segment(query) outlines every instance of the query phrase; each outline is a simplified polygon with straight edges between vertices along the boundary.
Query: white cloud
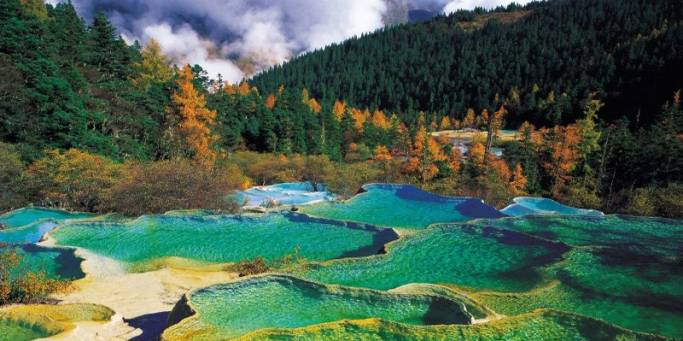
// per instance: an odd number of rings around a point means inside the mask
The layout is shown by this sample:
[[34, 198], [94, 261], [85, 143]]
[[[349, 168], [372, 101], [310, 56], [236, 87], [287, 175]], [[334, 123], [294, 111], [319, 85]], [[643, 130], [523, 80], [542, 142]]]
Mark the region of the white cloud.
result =
[[[246, 74], [236, 66], [236, 60], [241, 59], [238, 64], [252, 71], [259, 71], [275, 64], [281, 63], [300, 53], [312, 50], [381, 28], [384, 24], [382, 19], [391, 6], [406, 6], [410, 8], [421, 8], [449, 13], [458, 9], [469, 9], [479, 6], [490, 8], [511, 2], [503, 0], [273, 0], [71, 0], [79, 13], [89, 21], [95, 12], [104, 11], [127, 41], [139, 40], [143, 42], [152, 37], [159, 41], [164, 52], [168, 53], [176, 63], [196, 63], [202, 65], [213, 78], [220, 72], [226, 80], [239, 81]], [[61, 0], [46, 0], [51, 4]]]
[[216, 78], [220, 73], [226, 81], [239, 82], [244, 76], [241, 70], [229, 60], [223, 58], [215, 53], [217, 49], [213, 42], [202, 38], [188, 25], [181, 26], [179, 29], [174, 31], [169, 24], [165, 23], [160, 24], [147, 26], [144, 30], [143, 34], [146, 39], [152, 38], [159, 42], [164, 53], [172, 57], [175, 63], [180, 65], [185, 64], [198, 64], [202, 66], [210, 76]]

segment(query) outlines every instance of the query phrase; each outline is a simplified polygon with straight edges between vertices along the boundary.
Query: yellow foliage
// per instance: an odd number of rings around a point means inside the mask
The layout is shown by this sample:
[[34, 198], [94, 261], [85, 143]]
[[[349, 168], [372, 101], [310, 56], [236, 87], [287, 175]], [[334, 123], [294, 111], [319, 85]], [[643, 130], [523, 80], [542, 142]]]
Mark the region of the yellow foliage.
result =
[[388, 129], [392, 126], [391, 125], [390, 121], [388, 120], [383, 112], [379, 110], [377, 110], [373, 113], [372, 118], [372, 123], [375, 127], [383, 129]]
[[448, 116], [444, 116], [441, 121], [439, 126], [439, 130], [448, 130], [451, 128], [451, 124], [450, 120]]
[[475, 114], [474, 110], [470, 108], [471, 109], [468, 109], [466, 114], [462, 122], [462, 128], [471, 128], [475, 126]]
[[338, 120], [336, 121], [341, 121], [346, 111], [346, 103], [343, 101], [335, 100], [333, 107], [333, 109], [334, 117]]
[[358, 132], [362, 132], [364, 123], [366, 122], [369, 116], [369, 112], [367, 110], [363, 111], [360, 110], [355, 108], [351, 108], [351, 115], [354, 121], [354, 127]]
[[[179, 74], [179, 78], [177, 83], [179, 90], [173, 94], [172, 100], [177, 109], [180, 119], [178, 129], [184, 137], [185, 141], [192, 151], [195, 159], [204, 165], [208, 166], [212, 166], [216, 158], [217, 154], [211, 147], [219, 139], [210, 129], [215, 123], [216, 112], [206, 108], [206, 102], [204, 96], [199, 93], [194, 87], [193, 82], [193, 74], [189, 65], [185, 65]], [[240, 86], [239, 90], [241, 95], [245, 90], [249, 91], [248, 84], [244, 81]]]
[[413, 155], [414, 155], [418, 156], [422, 154], [425, 147], [424, 143], [427, 139], [427, 132], [424, 126], [420, 126], [415, 136], [415, 138], [413, 146]]
[[249, 85], [246, 81], [243, 81], [239, 86], [238, 91], [241, 96], [245, 96], [249, 94], [250, 90]]
[[376, 161], [388, 161], [392, 160], [392, 158], [391, 154], [386, 147], [382, 145], [378, 145], [375, 149], [374, 151], [374, 155], [373, 159]]
[[508, 166], [505, 161], [498, 158], [491, 154], [488, 154], [487, 159], [487, 165], [490, 170], [493, 171], [500, 180], [505, 183], [509, 182], [512, 175]]
[[450, 166], [451, 170], [457, 173], [460, 170], [462, 162], [462, 156], [461, 152], [459, 148], [452, 148], [451, 152], [448, 158], [449, 168]]
[[447, 159], [447, 156], [444, 154], [440, 144], [434, 139], [434, 138], [430, 137], [428, 139], [428, 143], [429, 153], [434, 161], [443, 161]]
[[104, 192], [114, 184], [123, 172], [121, 166], [106, 158], [75, 149], [71, 149], [63, 153], [56, 150], [48, 151], [45, 157], [37, 160], [26, 169], [27, 190], [35, 196], [34, 200], [48, 206], [58, 206], [71, 209], [82, 210], [92, 210], [101, 204], [101, 198]]
[[161, 52], [161, 47], [157, 41], [151, 38], [141, 52], [142, 60], [134, 65], [138, 71], [135, 78], [133, 79], [133, 83], [137, 88], [146, 89], [152, 84], [156, 82], [167, 82], [171, 80], [173, 76], [173, 71], [170, 66], [170, 59]]
[[521, 164], [517, 163], [515, 166], [514, 172], [510, 184], [511, 190], [514, 195], [518, 196], [524, 194], [526, 189], [527, 183], [527, 179], [524, 174]]
[[309, 107], [312, 112], [317, 114], [321, 112], [322, 109], [320, 104], [318, 103], [316, 99], [312, 98], [307, 103]]
[[485, 165], [485, 149], [484, 145], [478, 142], [474, 142], [469, 149], [468, 154], [469, 152], [469, 157], [474, 166], [480, 170], [483, 170]]

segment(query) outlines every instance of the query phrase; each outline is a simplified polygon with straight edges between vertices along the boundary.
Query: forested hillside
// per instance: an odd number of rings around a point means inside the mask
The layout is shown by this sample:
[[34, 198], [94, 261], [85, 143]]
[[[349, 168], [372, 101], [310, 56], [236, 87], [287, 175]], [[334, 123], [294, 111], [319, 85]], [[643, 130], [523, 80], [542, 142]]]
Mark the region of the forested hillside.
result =
[[315, 96], [323, 99], [342, 98], [354, 105], [404, 113], [407, 120], [415, 120], [417, 110], [435, 114], [438, 120], [442, 114], [461, 119], [469, 107], [495, 109], [504, 103], [509, 111], [508, 122], [513, 126], [527, 120], [537, 125], [565, 124], [576, 120], [586, 98], [593, 92], [607, 103], [600, 116], [611, 119], [627, 116], [634, 122], [639, 120], [650, 122], [668, 96], [683, 85], [680, 76], [683, 72], [683, 7], [678, 0], [558, 0], [531, 4], [524, 9], [514, 5], [496, 11], [508, 12], [508, 16], [495, 16], [482, 11], [460, 12], [425, 23], [392, 27], [321, 50], [310, 53], [256, 76], [251, 82], [264, 92], [273, 92], [278, 86], [306, 88]]
[[[676, 1], [559, 0], [495, 12], [461, 12], [420, 24], [397, 26], [306, 55], [238, 85], [210, 79], [200, 65], [174, 66], [155, 41], [127, 45], [106, 17], [98, 14], [90, 24], [83, 21], [70, 3], [47, 5], [41, 0], [5, 0], [0, 2], [0, 153], [0, 210], [30, 203], [81, 210], [132, 212], [161, 212], [172, 209], [225, 207], [224, 192], [253, 184], [307, 180], [327, 183], [335, 192], [350, 195], [366, 182], [412, 183], [439, 193], [480, 197], [497, 206], [506, 205], [512, 197], [527, 194], [549, 196], [572, 205], [647, 215], [680, 216], [683, 193], [683, 112], [681, 105], [682, 6]], [[446, 138], [436, 138], [437, 131], [464, 128], [474, 134], [465, 155]], [[518, 130], [514, 139], [500, 139], [501, 128]], [[494, 147], [504, 149], [503, 155], [492, 152]]]

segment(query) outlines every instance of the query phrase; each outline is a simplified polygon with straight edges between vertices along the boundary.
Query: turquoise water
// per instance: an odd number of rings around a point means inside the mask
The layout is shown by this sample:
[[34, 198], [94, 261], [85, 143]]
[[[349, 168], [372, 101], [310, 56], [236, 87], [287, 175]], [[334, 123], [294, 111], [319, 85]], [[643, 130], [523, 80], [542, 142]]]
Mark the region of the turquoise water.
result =
[[482, 228], [464, 225], [439, 225], [419, 232], [413, 236], [407, 236], [391, 245], [387, 254], [364, 259], [340, 260], [313, 267], [303, 272], [303, 276], [320, 282], [378, 289], [389, 289], [410, 283], [449, 283], [472, 288], [481, 288], [505, 291], [521, 291], [533, 288], [542, 281], [538, 268], [558, 260], [567, 249], [565, 245], [544, 241], [514, 232], [489, 228]]
[[366, 290], [339, 288], [331, 290], [321, 285], [308, 282], [290, 276], [268, 276], [254, 278], [234, 283], [218, 285], [199, 290], [191, 295], [191, 302], [196, 309], [202, 322], [216, 329], [221, 338], [228, 338], [240, 336], [256, 330], [267, 328], [293, 328], [346, 319], [350, 320], [377, 317], [396, 322], [418, 325], [468, 323], [470, 318], [462, 309], [460, 303], [436, 296], [393, 294], [389, 294]]
[[423, 191], [413, 186], [407, 185], [371, 184], [363, 186], [365, 191], [344, 202], [323, 203], [302, 207], [302, 212], [316, 216], [339, 220], [354, 221], [383, 226], [422, 229], [433, 223], [457, 222], [469, 220], [473, 218], [495, 218], [503, 216], [500, 212], [476, 199], [442, 196]]
[[105, 256], [130, 263], [142, 263], [165, 257], [178, 257], [207, 262], [234, 262], [259, 256], [272, 260], [291, 254], [298, 247], [301, 255], [310, 260], [326, 260], [334, 258], [375, 254], [382, 249], [385, 243], [397, 237], [393, 231], [357, 224], [348, 224], [320, 219], [311, 219], [304, 215], [289, 213], [278, 213], [256, 216], [244, 216], [224, 215], [195, 217], [189, 216], [144, 216], [124, 224], [117, 223], [85, 222], [63, 225], [51, 233], [60, 245], [81, 247]]
[[507, 215], [512, 216], [541, 215], [565, 215], [588, 216], [603, 216], [602, 212], [595, 210], [575, 208], [561, 204], [551, 199], [535, 197], [518, 197], [513, 199], [514, 203], [501, 210], [501, 212]]
[[23, 208], [6, 213], [0, 217], [0, 224], [5, 225], [6, 229], [0, 231], [0, 243], [16, 244], [37, 243], [43, 235], [56, 227], [59, 223], [69, 219], [80, 219], [94, 216], [93, 214], [85, 213], [74, 213], [58, 210], [39, 208]]
[[20, 246], [16, 246], [17, 254], [22, 257], [20, 264], [12, 274], [13, 276], [21, 275], [30, 271], [35, 273], [44, 272], [48, 278], [55, 279], [65, 279], [69, 280], [82, 278], [86, 275], [82, 271], [80, 266], [83, 259], [75, 255], [73, 249], [51, 248], [38, 246], [31, 244]]
[[49, 232], [57, 226], [56, 222], [49, 220], [42, 220], [19, 227], [6, 229], [7, 230], [0, 230], [0, 242], [11, 244], [16, 244], [37, 243], [45, 233]]
[[555, 216], [540, 216], [498, 219], [494, 220], [488, 219], [477, 220], [475, 224], [485, 226], [491, 226], [521, 232], [578, 246], [597, 246], [606, 247], [610, 246], [625, 250], [632, 249], [642, 254], [647, 253], [655, 253], [661, 256], [674, 256], [681, 253], [683, 249], [683, 221], [659, 218], [637, 217], [614, 215], [608, 215], [599, 217]]
[[50, 336], [50, 334], [37, 328], [34, 328], [23, 323], [14, 321], [0, 319], [0, 341], [27, 341]]
[[261, 207], [272, 201], [279, 205], [305, 205], [317, 202], [334, 200], [335, 196], [326, 190], [324, 185], [318, 185], [316, 189], [310, 182], [298, 182], [294, 183], [283, 183], [267, 186], [259, 186], [250, 188], [235, 195], [238, 201], [248, 207]]
[[539, 216], [492, 220], [480, 220], [476, 224], [509, 229], [559, 241], [576, 246], [566, 257], [564, 261], [551, 266], [547, 271], [549, 276], [558, 280], [558, 286], [525, 296], [498, 298], [486, 303], [501, 313], [520, 313], [543, 307], [578, 313], [602, 319], [626, 328], [675, 337], [683, 337], [683, 275], [680, 258], [683, 253], [683, 221], [654, 218], [608, 215], [603, 217]]
[[0, 224], [3, 224], [11, 228], [19, 227], [34, 223], [44, 219], [49, 219], [57, 222], [69, 219], [78, 219], [92, 217], [94, 214], [86, 213], [74, 213], [65, 211], [41, 208], [22, 208], [7, 213], [0, 216]]

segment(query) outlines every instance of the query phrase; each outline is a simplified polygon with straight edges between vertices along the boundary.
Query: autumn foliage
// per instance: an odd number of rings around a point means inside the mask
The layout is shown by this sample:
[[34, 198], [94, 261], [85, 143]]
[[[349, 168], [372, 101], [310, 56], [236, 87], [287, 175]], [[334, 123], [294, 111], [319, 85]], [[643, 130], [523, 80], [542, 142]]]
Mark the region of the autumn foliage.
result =
[[43, 272], [38, 272], [24, 271], [21, 267], [21, 263], [22, 257], [17, 253], [16, 248], [12, 248], [2, 244], [0, 247], [0, 305], [11, 303], [36, 303], [45, 301], [50, 294], [67, 292], [71, 289], [70, 282], [66, 281], [48, 278]]
[[[177, 128], [191, 152], [193, 158], [205, 165], [211, 166], [216, 158], [217, 154], [213, 148], [213, 144], [219, 139], [210, 129], [215, 125], [216, 112], [206, 108], [206, 102], [204, 96], [199, 93], [195, 88], [193, 84], [193, 74], [189, 65], [186, 65], [179, 71], [177, 85], [179, 90], [173, 94], [172, 99], [179, 117]], [[244, 82], [240, 87], [239, 92], [248, 91], [248, 87], [243, 91]]]

